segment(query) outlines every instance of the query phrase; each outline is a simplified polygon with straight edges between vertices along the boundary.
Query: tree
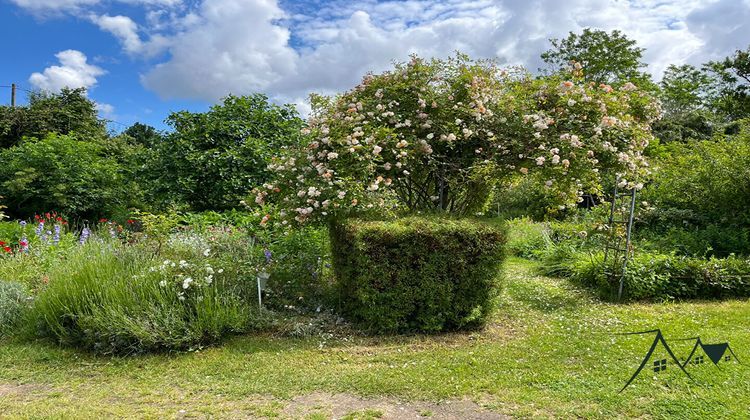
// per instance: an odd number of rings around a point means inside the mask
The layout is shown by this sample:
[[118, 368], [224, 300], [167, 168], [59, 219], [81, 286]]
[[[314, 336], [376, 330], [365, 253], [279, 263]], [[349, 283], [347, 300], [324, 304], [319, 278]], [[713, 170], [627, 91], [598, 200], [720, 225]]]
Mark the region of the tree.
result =
[[597, 83], [614, 84], [623, 84], [627, 82], [631, 82], [645, 89], [651, 89], [653, 85], [649, 75], [641, 71], [647, 65], [642, 61], [643, 49], [636, 46], [636, 42], [627, 38], [624, 34], [617, 30], [608, 33], [604, 31], [587, 28], [580, 34], [571, 32], [565, 39], [550, 39], [552, 48], [542, 53], [541, 58], [551, 67], [553, 72], [561, 71], [575, 63], [581, 64], [584, 70], [584, 80]]
[[239, 207], [249, 188], [268, 181], [270, 177], [267, 167], [273, 154], [280, 149], [297, 143], [303, 122], [292, 105], [279, 106], [269, 103], [268, 98], [260, 93], [248, 96], [227, 96], [222, 104], [213, 106], [207, 113], [196, 113], [185, 111], [172, 113], [166, 121], [174, 130], [157, 148], [158, 156], [152, 167], [154, 176], [158, 177], [162, 196], [170, 196], [172, 200], [181, 199], [197, 210], [221, 210]]
[[716, 77], [715, 92], [712, 105], [716, 111], [724, 115], [727, 120], [731, 121], [741, 119], [750, 116], [750, 46], [745, 50], [738, 50], [732, 55], [721, 61], [709, 62], [703, 68]]
[[54, 210], [58, 211], [70, 217], [82, 217], [93, 219], [103, 216], [109, 216], [113, 211], [121, 209], [130, 204], [133, 196], [133, 190], [121, 174], [122, 169], [117, 160], [108, 154], [102, 143], [79, 140], [71, 135], [59, 135], [52, 133], [41, 139], [30, 138], [15, 146], [0, 151], [0, 195], [4, 196], [10, 213], [18, 217], [26, 217]]
[[29, 105], [22, 107], [0, 107], [0, 148], [6, 148], [15, 145], [25, 137], [32, 137], [41, 138], [50, 133], [54, 133], [66, 135], [74, 132], [82, 139], [106, 138], [106, 126], [103, 120], [99, 120], [95, 103], [86, 97], [86, 90], [82, 88], [72, 89], [64, 88], [58, 93], [37, 92], [29, 94]]
[[716, 117], [710, 110], [710, 100], [713, 78], [706, 72], [688, 64], [679, 66], [670, 65], [664, 73], [660, 86], [659, 96], [662, 102], [664, 113], [663, 119], [655, 124], [654, 129], [656, 136], [665, 141], [684, 141], [690, 139], [708, 139], [713, 135]]
[[133, 143], [147, 147], [156, 147], [163, 140], [164, 136], [157, 130], [153, 127], [139, 122], [136, 122], [125, 130], [124, 130], [122, 134], [128, 137]]
[[409, 211], [434, 211], [465, 215], [479, 211], [487, 204], [494, 183], [515, 174], [540, 173], [549, 197], [559, 206], [576, 205], [584, 190], [597, 192], [601, 184], [601, 169], [608, 169], [622, 174], [622, 187], [641, 188], [640, 178], [648, 172], [642, 152], [652, 137], [649, 125], [658, 116], [658, 108], [651, 97], [631, 83], [614, 90], [610, 85], [594, 86], [580, 79], [580, 72], [535, 79], [525, 72], [511, 73], [498, 69], [492, 61], [472, 61], [460, 55], [449, 60], [426, 61], [416, 57], [383, 74], [366, 76], [361, 84], [337, 97], [315, 100], [303, 147], [293, 153], [279, 157], [272, 166], [278, 177], [254, 191], [256, 203], [274, 202], [282, 206], [287, 216], [300, 223], [310, 220], [326, 220], [389, 205], [392, 200]]
[[665, 72], [660, 84], [661, 90], [660, 97], [662, 100], [664, 110], [667, 115], [683, 115], [700, 110], [706, 106], [707, 97], [711, 82], [711, 78], [704, 72], [691, 65], [686, 64], [680, 66], [670, 65]]

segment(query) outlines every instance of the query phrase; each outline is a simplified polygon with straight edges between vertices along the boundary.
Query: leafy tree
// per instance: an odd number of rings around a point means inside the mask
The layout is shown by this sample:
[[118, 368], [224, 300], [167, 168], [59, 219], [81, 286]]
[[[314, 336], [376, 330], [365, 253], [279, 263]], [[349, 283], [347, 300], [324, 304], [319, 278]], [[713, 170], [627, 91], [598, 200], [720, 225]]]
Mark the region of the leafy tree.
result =
[[7, 106], [0, 107], [0, 147], [5, 148], [15, 145], [25, 137], [32, 137], [41, 138], [49, 133], [68, 134], [75, 132], [79, 138], [84, 139], [102, 138], [106, 136], [106, 125], [98, 116], [95, 103], [86, 97], [86, 90], [82, 88], [72, 89], [64, 88], [58, 93], [35, 92], [30, 94], [28, 106], [14, 108]]
[[268, 98], [261, 94], [239, 97], [230, 95], [219, 105], [214, 106], [206, 113], [196, 113], [185, 111], [172, 113], [166, 121], [174, 130], [158, 147], [158, 156], [154, 162], [152, 175], [158, 177], [159, 194], [166, 200], [177, 201], [181, 199], [197, 210], [221, 210], [239, 207], [249, 188], [269, 181], [271, 175], [267, 169], [271, 156], [280, 149], [297, 143], [303, 122], [292, 105], [279, 106], [269, 103]]
[[122, 134], [128, 137], [133, 143], [148, 147], [158, 146], [165, 136], [153, 127], [139, 122], [136, 122], [125, 130], [124, 130]]
[[587, 28], [580, 34], [570, 32], [566, 38], [562, 39], [554, 38], [550, 40], [552, 48], [542, 53], [541, 58], [552, 68], [553, 72], [560, 71], [568, 67], [573, 63], [579, 63], [584, 69], [584, 80], [597, 83], [614, 84], [620, 84], [631, 82], [641, 87], [650, 89], [654, 87], [649, 75], [641, 71], [646, 65], [642, 60], [644, 49], [636, 46], [636, 42], [627, 38], [624, 34], [617, 30], [610, 32]]
[[664, 117], [654, 125], [654, 131], [657, 137], [666, 142], [673, 141], [685, 141], [689, 139], [709, 139], [713, 134], [716, 123], [716, 118], [709, 108], [713, 82], [713, 78], [705, 72], [691, 65], [670, 65], [665, 72], [661, 82], [659, 94], [664, 110]]
[[27, 217], [52, 210], [56, 210], [72, 217], [96, 218], [107, 215], [129, 204], [132, 200], [133, 190], [123, 177], [121, 164], [108, 153], [102, 142], [95, 142], [78, 140], [74, 135], [60, 135], [52, 133], [41, 139], [30, 138], [13, 147], [0, 151], [0, 195], [4, 196], [10, 213], [18, 217]]
[[731, 121], [741, 119], [750, 116], [750, 46], [745, 50], [738, 50], [732, 56], [726, 57], [723, 61], [709, 62], [703, 67], [716, 77], [716, 91], [712, 103], [713, 108]]
[[292, 154], [280, 157], [272, 164], [278, 179], [254, 191], [256, 203], [279, 202], [288, 216], [301, 223], [311, 220], [322, 220], [387, 206], [392, 198], [410, 211], [440, 211], [463, 215], [482, 210], [487, 203], [494, 184], [515, 174], [539, 173], [552, 202], [559, 206], [574, 205], [581, 200], [582, 190], [597, 191], [601, 183], [601, 168], [623, 173], [622, 183], [640, 189], [639, 177], [648, 173], [642, 151], [652, 138], [649, 125], [657, 115], [658, 108], [649, 95], [630, 83], [616, 90], [607, 85], [593, 86], [574, 74], [559, 74], [552, 77], [534, 79], [525, 72], [509, 73], [486, 61], [477, 62], [459, 56], [446, 61], [414, 59], [382, 74], [366, 76], [361, 84], [338, 97], [315, 102], [304, 147]]
[[682, 115], [697, 111], [705, 107], [711, 80], [710, 76], [703, 72], [699, 69], [691, 65], [686, 64], [680, 66], [670, 65], [665, 72], [660, 84], [661, 90], [660, 97], [662, 100], [664, 110], [667, 115]]

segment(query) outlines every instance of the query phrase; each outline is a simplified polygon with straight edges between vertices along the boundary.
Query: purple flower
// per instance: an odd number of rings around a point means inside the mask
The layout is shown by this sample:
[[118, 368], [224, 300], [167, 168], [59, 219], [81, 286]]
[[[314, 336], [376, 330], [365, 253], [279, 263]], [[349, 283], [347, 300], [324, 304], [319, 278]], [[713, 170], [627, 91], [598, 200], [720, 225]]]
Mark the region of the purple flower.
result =
[[23, 228], [25, 228], [27, 224], [27, 222], [22, 220], [22, 221], [19, 222], [20, 226]]
[[90, 231], [88, 227], [84, 227], [82, 230], [79, 241], [80, 244], [85, 244], [90, 235]]
[[35, 232], [37, 236], [41, 236], [43, 234], [44, 228], [44, 222], [40, 222], [35, 231]]
[[272, 254], [270, 250], [265, 248], [264, 253], [266, 260], [267, 263], [270, 263], [272, 256]]
[[61, 232], [61, 226], [59, 225], [55, 225], [54, 229], [54, 233], [53, 240], [54, 245], [58, 245], [60, 240]]

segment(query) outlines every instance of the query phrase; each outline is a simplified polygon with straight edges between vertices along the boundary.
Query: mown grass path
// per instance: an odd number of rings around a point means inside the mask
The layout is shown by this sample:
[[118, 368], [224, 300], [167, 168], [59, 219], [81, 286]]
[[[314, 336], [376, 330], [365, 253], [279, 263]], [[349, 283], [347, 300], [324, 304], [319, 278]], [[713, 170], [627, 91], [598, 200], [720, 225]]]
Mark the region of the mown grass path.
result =
[[[496, 414], [514, 417], [561, 417], [750, 418], [750, 301], [633, 304], [621, 305], [604, 303], [564, 280], [536, 276], [532, 262], [512, 258], [505, 266], [503, 295], [492, 323], [482, 332], [436, 336], [363, 337], [290, 339], [282, 337], [237, 337], [220, 346], [193, 353], [122, 358], [103, 358], [41, 343], [0, 342], [0, 417], [288, 417], [324, 418], [347, 415], [351, 418], [396, 417], [492, 417]], [[654, 336], [616, 336], [612, 333], [660, 328], [668, 339], [700, 335], [705, 342], [728, 341], [745, 365], [727, 364], [720, 370], [709, 363], [689, 368], [697, 382], [692, 382], [673, 365], [659, 375], [647, 368], [621, 395], [617, 392], [639, 364]], [[691, 342], [670, 342], [678, 356], [688, 356]], [[659, 359], [666, 357], [665, 351], [656, 351]]]

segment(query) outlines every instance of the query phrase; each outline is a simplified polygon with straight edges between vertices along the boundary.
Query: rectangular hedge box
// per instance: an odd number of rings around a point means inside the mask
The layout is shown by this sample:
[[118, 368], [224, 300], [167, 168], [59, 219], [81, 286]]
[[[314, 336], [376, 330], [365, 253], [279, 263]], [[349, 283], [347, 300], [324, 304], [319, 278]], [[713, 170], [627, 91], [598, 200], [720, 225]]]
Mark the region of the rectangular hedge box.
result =
[[366, 221], [355, 219], [333, 225], [331, 229], [333, 259], [337, 282], [340, 309], [347, 318], [376, 333], [395, 332], [436, 332], [477, 327], [482, 325], [492, 310], [499, 288], [499, 269], [502, 263], [506, 233], [499, 228], [477, 221], [411, 217], [392, 221]]

